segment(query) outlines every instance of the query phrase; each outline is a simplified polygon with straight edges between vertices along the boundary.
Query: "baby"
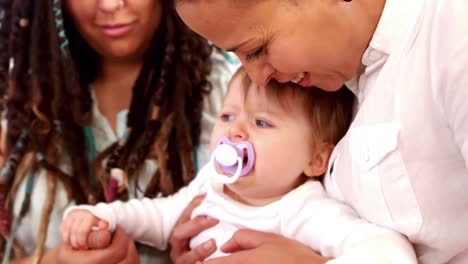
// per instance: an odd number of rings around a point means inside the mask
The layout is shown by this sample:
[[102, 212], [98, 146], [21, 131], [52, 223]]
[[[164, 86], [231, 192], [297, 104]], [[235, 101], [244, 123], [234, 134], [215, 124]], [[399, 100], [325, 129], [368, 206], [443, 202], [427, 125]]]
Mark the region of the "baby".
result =
[[[101, 203], [95, 206], [77, 206], [66, 211], [61, 229], [64, 242], [78, 249], [88, 248], [87, 238], [92, 229], [114, 229], [118, 224], [134, 239], [162, 250], [166, 248], [170, 234], [182, 212], [195, 196], [205, 193], [206, 197], [200, 206], [193, 211], [192, 217], [205, 214], [220, 221], [217, 225], [204, 231], [193, 238], [189, 244], [192, 248], [212, 238], [220, 245], [224, 244], [236, 230], [243, 228], [276, 233], [303, 243], [327, 257], [336, 258], [329, 263], [417, 263], [411, 244], [398, 233], [363, 221], [356, 214], [353, 209], [342, 203], [327, 197], [319, 178], [329, 169], [328, 161], [334, 146], [346, 132], [352, 118], [353, 96], [347, 89], [332, 93], [310, 88], [302, 88], [291, 83], [285, 84], [272, 83], [266, 87], [259, 87], [253, 84], [242, 68], [233, 77], [221, 113], [212, 133], [211, 149], [212, 159], [189, 185], [173, 195], [165, 198], [119, 201], [108, 204]], [[210, 257], [217, 257], [226, 254], [219, 250]]]

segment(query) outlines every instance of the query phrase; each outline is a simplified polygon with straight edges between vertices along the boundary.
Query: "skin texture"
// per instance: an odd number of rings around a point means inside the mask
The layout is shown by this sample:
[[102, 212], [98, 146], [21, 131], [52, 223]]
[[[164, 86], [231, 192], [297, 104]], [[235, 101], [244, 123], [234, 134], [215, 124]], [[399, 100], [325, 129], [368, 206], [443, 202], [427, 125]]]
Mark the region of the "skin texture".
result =
[[[209, 260], [204, 263], [211, 264], [229, 264], [242, 263], [247, 264], [260, 263], [312, 263], [319, 264], [326, 263], [327, 259], [317, 254], [307, 247], [295, 241], [287, 239], [277, 235], [249, 230], [240, 230], [221, 248], [223, 251], [233, 253], [239, 251], [239, 253], [228, 257], [223, 257]], [[250, 250], [258, 248], [256, 251], [257, 256], [262, 256], [263, 258], [252, 257]], [[287, 255], [283, 253], [287, 251]]]
[[[262, 86], [272, 78], [284, 83], [296, 79], [301, 73], [305, 73], [304, 77], [298, 84], [304, 87], [316, 87], [330, 91], [338, 90], [345, 82], [353, 78], [360, 70], [361, 58], [371, 39], [382, 13], [385, 0], [368, 0], [352, 1], [332, 0], [328, 1], [310, 0], [285, 1], [279, 0], [249, 1], [195, 0], [178, 0], [177, 11], [186, 24], [196, 32], [210, 40], [220, 48], [233, 51], [239, 57], [252, 80]], [[237, 241], [237, 249], [243, 251], [219, 260], [211, 260], [207, 263], [248, 263], [253, 260], [257, 263], [324, 263], [323, 259], [312, 251], [304, 250], [303, 246], [292, 243], [286, 239], [257, 232], [239, 232], [234, 235], [240, 237]], [[210, 255], [209, 254], [188, 259], [185, 263], [192, 263]], [[193, 221], [181, 224], [190, 225], [195, 230]], [[300, 256], [293, 261], [287, 256]]]
[[93, 248], [96, 246], [88, 244], [93, 240], [93, 236], [89, 237], [92, 230], [91, 227], [97, 227], [99, 231], [108, 229], [109, 224], [105, 221], [101, 220], [85, 210], [77, 210], [70, 213], [64, 220], [61, 225], [60, 230], [61, 228], [62, 241], [67, 245], [74, 249], [80, 250], [84, 250]]
[[[282, 98], [273, 98], [273, 94], [267, 94], [265, 88], [260, 88], [252, 82], [247, 88], [241, 74], [237, 74], [232, 81], [217, 123], [213, 129], [211, 146], [212, 152], [219, 138], [224, 135], [234, 142], [249, 140], [255, 150], [255, 164], [252, 170], [233, 184], [225, 185], [224, 193], [233, 199], [243, 203], [255, 206], [261, 206], [276, 201], [300, 184], [307, 177], [314, 177], [323, 175], [327, 167], [329, 157], [333, 148], [331, 144], [322, 142], [312, 129], [314, 125], [308, 117], [298, 97], [294, 99]], [[263, 258], [261, 263], [270, 263], [274, 260], [284, 263], [291, 256], [282, 256], [280, 248], [285, 248], [297, 249], [294, 259], [308, 261], [312, 263], [321, 263], [325, 260], [319, 255], [294, 241], [282, 238], [281, 236], [256, 232], [241, 232], [239, 239], [234, 240], [221, 248], [228, 252], [232, 252], [259, 247], [259, 252], [252, 254], [250, 250], [225, 258], [233, 263], [241, 263], [248, 259], [256, 259], [259, 253]], [[217, 247], [209, 241], [201, 248], [190, 251], [186, 247], [190, 238], [198, 233], [191, 233], [178, 240], [174, 247], [185, 253], [178, 258], [179, 263], [191, 263], [202, 260], [209, 256]], [[182, 218], [178, 227], [183, 225], [185, 230], [204, 230], [194, 222]], [[272, 248], [276, 250], [276, 256], [267, 254]], [[191, 215], [191, 207], [184, 214]], [[283, 157], [296, 157], [291, 160]], [[303, 257], [306, 250], [308, 257]]]
[[[94, 0], [67, 0], [66, 8], [78, 30], [85, 40], [97, 53], [100, 58], [101, 68], [97, 79], [93, 85], [102, 113], [110, 122], [115, 129], [116, 113], [123, 109], [128, 109], [131, 96], [131, 89], [141, 67], [143, 53], [149, 46], [151, 40], [161, 21], [161, 5], [160, 1], [146, 0], [142, 1], [126, 0], [124, 9], [119, 7], [119, 1], [113, 0], [98, 1]], [[116, 231], [110, 245], [102, 250], [87, 251], [86, 241], [80, 241], [78, 236], [73, 236], [72, 241], [64, 240], [65, 244], [60, 246], [57, 257], [60, 263], [78, 259], [86, 259], [91, 263], [135, 263], [138, 259], [137, 251], [132, 240], [125, 234], [117, 236], [122, 230]], [[105, 34], [106, 27], [126, 24], [129, 28], [127, 33], [114, 37]], [[115, 100], [114, 93], [122, 94], [121, 99]], [[80, 249], [83, 251], [74, 251], [69, 248], [69, 243], [76, 249]], [[102, 230], [106, 226], [101, 226]]]
[[[234, 142], [249, 141], [255, 149], [255, 165], [251, 171], [234, 183], [225, 186], [224, 193], [234, 199], [242, 203], [255, 206], [262, 206], [276, 201], [301, 184], [305, 177], [314, 177], [322, 175], [326, 170], [332, 147], [321, 147], [312, 129], [313, 125], [302, 108], [302, 104], [294, 104], [287, 108], [283, 106], [277, 101], [272, 100], [266, 93], [252, 82], [246, 88], [244, 78], [245, 74], [237, 74], [232, 81], [218, 120], [213, 130], [211, 143], [212, 151], [216, 147], [218, 138], [225, 136]], [[86, 210], [76, 210], [68, 214], [61, 226], [62, 238], [65, 243], [76, 249], [86, 249], [90, 247], [88, 237], [93, 226], [103, 230], [110, 226], [107, 222], [98, 218]], [[174, 230], [171, 241], [176, 240], [180, 243], [177, 248], [187, 248], [188, 241], [180, 238], [196, 235], [199, 230], [179, 229]], [[214, 241], [211, 240], [201, 247], [206, 251], [211, 251]], [[186, 221], [191, 215], [185, 212], [179, 221]], [[209, 219], [201, 218], [197, 221], [208, 223]], [[174, 251], [173, 258], [184, 253]], [[183, 264], [187, 256], [176, 261]], [[196, 253], [197, 249], [193, 253], [195, 258], [204, 252]], [[200, 203], [192, 203], [189, 207], [196, 207]], [[292, 160], [283, 157], [297, 157]], [[237, 248], [226, 248], [231, 251]]]
[[[313, 251], [293, 241], [274, 235], [255, 232], [241, 231], [235, 247], [221, 249], [236, 252], [245, 249], [249, 249], [241, 253], [235, 253], [228, 257], [223, 259], [223, 261], [233, 261], [230, 263], [243, 263], [247, 259], [258, 261], [258, 263], [286, 263], [281, 261], [290, 257], [288, 252], [281, 250], [285, 248], [291, 249], [291, 255], [296, 255], [298, 261], [306, 261], [303, 263], [323, 263], [324, 259]], [[219, 136], [218, 133], [224, 133], [228, 134], [233, 132], [231, 140], [235, 140], [235, 134], [242, 136], [250, 135], [250, 130], [246, 134], [245, 129], [246, 124], [249, 129], [265, 129], [262, 118], [266, 118], [266, 116], [255, 116], [259, 108], [265, 107], [265, 97], [262, 92], [266, 91], [252, 86], [249, 90], [247, 94], [243, 94], [243, 90], [234, 88], [238, 83], [239, 80], [234, 79], [231, 83], [231, 89], [225, 103], [225, 107], [219, 118], [226, 121], [219, 122], [219, 128], [214, 130], [213, 140]], [[202, 261], [212, 253], [216, 248], [224, 245], [214, 245], [209, 242], [191, 251], [187, 247], [189, 239], [200, 231], [206, 229], [200, 223], [200, 219], [189, 220], [188, 217], [180, 220], [176, 229], [191, 230], [184, 233], [178, 233], [177, 243], [170, 243], [173, 247], [173, 251], [182, 252], [182, 255], [177, 255], [177, 259], [172, 258], [178, 263], [193, 263], [197, 261]], [[265, 193], [259, 196], [255, 193], [249, 193], [249, 188], [242, 189], [238, 189], [233, 185], [231, 190], [224, 190], [227, 194], [234, 198], [244, 198], [241, 202], [248, 202], [255, 204], [265, 198]], [[318, 155], [313, 155], [311, 161], [314, 166], [307, 166], [303, 171], [309, 175], [319, 175], [323, 170], [321, 166], [323, 160], [328, 160], [328, 156], [331, 152], [331, 148], [315, 152], [324, 154], [324, 156]], [[278, 109], [274, 101], [279, 99], [270, 98], [268, 106], [270, 112], [276, 112], [275, 117], [283, 117], [280, 112], [285, 109]], [[288, 111], [296, 123], [301, 123], [303, 112], [297, 109], [291, 108]], [[191, 205], [183, 214], [190, 215], [193, 209]], [[275, 153], [263, 152], [271, 158], [274, 158]], [[286, 180], [281, 182], [290, 184], [290, 178], [286, 175]], [[276, 255], [272, 259], [269, 251], [274, 250]], [[237, 112], [231, 110], [227, 107], [235, 107], [237, 103]], [[266, 133], [281, 133], [281, 131], [262, 131]], [[306, 142], [310, 137], [310, 133], [306, 133], [307, 136], [302, 143]], [[297, 106], [297, 101], [291, 101], [291, 106]], [[250, 122], [245, 122], [245, 116], [250, 117]], [[257, 136], [258, 130], [251, 134], [253, 137]], [[279, 129], [283, 127], [279, 124], [286, 121], [281, 121], [277, 125]], [[237, 113], [234, 118], [229, 115]], [[237, 122], [241, 122], [240, 130]], [[252, 244], [251, 241], [255, 241], [259, 243]], [[241, 195], [235, 196], [237, 191]], [[302, 125], [301, 129], [307, 131]], [[295, 164], [293, 170], [298, 168]], [[261, 128], [257, 128], [258, 125], [262, 125]], [[278, 162], [284, 164], [283, 160]], [[297, 133], [300, 136], [305, 134]], [[283, 256], [281, 255], [287, 253], [288, 255]], [[252, 123], [256, 124], [252, 128]], [[255, 175], [251, 177], [255, 180]], [[274, 188], [276, 193], [278, 189]], [[244, 133], [237, 133], [240, 131]]]
[[188, 248], [190, 238], [206, 229], [216, 225], [219, 221], [215, 219], [201, 216], [191, 219], [190, 217], [194, 209], [200, 205], [204, 198], [204, 195], [200, 195], [192, 200], [192, 201], [184, 211], [178, 221], [178, 223], [175, 227], [170, 238], [171, 250], [170, 254], [172, 261], [176, 264], [193, 263], [198, 260], [202, 260], [213, 253], [217, 247], [213, 239], [208, 241], [191, 250]]
[[[114, 233], [112, 243], [109, 247], [101, 250], [95, 250], [91, 251], [87, 250], [74, 250], [65, 244], [61, 244], [47, 251], [41, 258], [40, 263], [79, 264], [77, 263], [84, 264], [116, 263], [123, 264], [138, 263], [139, 259], [134, 243], [123, 230], [117, 227]], [[10, 262], [13, 264], [22, 264], [31, 263], [32, 258], [25, 258], [23, 259], [17, 260]]]
[[112, 244], [108, 247], [104, 249], [96, 251], [92, 251], [92, 254], [88, 253], [91, 251], [75, 251], [63, 244], [58, 248], [57, 255], [57, 259], [58, 263], [70, 264], [77, 263], [83, 263], [83, 260], [86, 260], [86, 263], [138, 263], [138, 256], [135, 245], [125, 232], [117, 227], [114, 233]]
[[[80, 34], [97, 53], [99, 57], [101, 66], [97, 79], [93, 85], [101, 111], [115, 129], [116, 113], [129, 106], [132, 93], [131, 89], [141, 67], [143, 53], [149, 46], [151, 40], [161, 21], [161, 2], [150, 0], [139, 1], [135, 0], [125, 0], [125, 8], [120, 8], [118, 0], [66, 0], [65, 4], [67, 11]], [[110, 245], [104, 249], [89, 251], [83, 244], [77, 237], [73, 237], [72, 244], [79, 245], [74, 248], [81, 250], [73, 250], [65, 243], [47, 251], [40, 260], [44, 263], [84, 263], [83, 260], [90, 264], [96, 263], [138, 263], [138, 255], [133, 241], [121, 229], [116, 229]], [[113, 36], [106, 35], [103, 30], [107, 27], [116, 25], [128, 25], [129, 30], [124, 34]], [[12, 263], [21, 263], [30, 259], [22, 259]], [[115, 93], [122, 94], [116, 101]]]
[[[92, 0], [81, 1], [77, 0], [67, 0], [66, 7], [80, 34], [97, 53], [100, 59], [100, 67], [98, 75], [92, 86], [99, 103], [100, 112], [104, 115], [114, 129], [116, 129], [116, 117], [118, 112], [129, 107], [132, 96], [132, 88], [142, 66], [143, 53], [148, 49], [150, 42], [161, 21], [162, 11], [160, 2], [151, 0], [137, 1], [125, 1], [125, 8], [119, 8], [119, 1], [113, 0], [100, 1]], [[127, 32], [117, 36], [106, 35], [106, 30], [119, 25], [128, 26]], [[115, 97], [116, 92], [121, 96]]]
[[[308, 177], [320, 176], [325, 171], [328, 159], [328, 152], [324, 149], [316, 148], [319, 144], [313, 135], [312, 126], [304, 111], [297, 105], [287, 110], [266, 95], [264, 89], [259, 88], [252, 82], [249, 87], [244, 87], [242, 74], [238, 74], [232, 81], [227, 95], [224, 101], [220, 116], [213, 130], [211, 140], [211, 149], [214, 150], [220, 137], [225, 136], [230, 140], [234, 142], [248, 141], [252, 144], [255, 151], [255, 163], [251, 171], [246, 175], [241, 177], [233, 184], [225, 185], [224, 193], [245, 204], [256, 206], [262, 206], [278, 200], [303, 182], [303, 173]], [[284, 157], [295, 157], [293, 160]]]
[[[49, 246], [48, 235], [56, 235], [58, 226], [48, 227], [50, 219], [56, 217], [54, 210], [63, 208], [55, 198], [65, 189], [68, 198], [75, 200], [79, 204], [94, 203], [105, 199], [106, 194], [98, 190], [107, 190], [106, 172], [113, 168], [126, 168], [128, 174], [137, 178], [149, 176], [136, 173], [145, 163], [146, 158], [156, 159], [161, 173], [149, 184], [140, 189], [147, 196], [153, 196], [160, 192], [167, 195], [186, 185], [194, 175], [195, 163], [190, 157], [200, 140], [204, 96], [210, 92], [210, 73], [215, 62], [210, 59], [212, 48], [208, 42], [186, 28], [174, 12], [172, 0], [125, 0], [71, 0], [53, 1], [15, 0], [12, 6], [12, 21], [22, 20], [22, 25], [14, 23], [8, 33], [12, 49], [6, 53], [7, 59], [15, 57], [15, 73], [8, 77], [9, 84], [16, 89], [8, 89], [8, 121], [6, 159], [14, 159], [19, 164], [27, 164], [22, 169], [34, 172], [46, 168], [48, 185], [35, 191], [48, 194], [45, 201], [34, 199], [21, 199], [13, 185], [21, 182], [22, 173], [16, 173], [18, 166], [12, 166], [6, 188], [13, 199], [11, 205], [30, 209], [33, 215], [26, 216], [40, 221], [37, 232], [32, 232], [36, 242], [35, 259], [39, 258]], [[91, 139], [82, 125], [90, 125], [94, 106], [98, 106], [100, 111], [115, 130], [117, 113], [128, 109], [127, 127], [132, 128], [127, 142], [116, 140], [105, 149], [98, 151], [94, 166], [89, 164]], [[36, 164], [21, 161], [29, 159], [29, 150], [47, 157], [38, 169]], [[51, 166], [60, 169], [63, 162], [67, 163], [67, 177], [55, 171]], [[100, 180], [90, 182], [90, 168]], [[127, 191], [118, 192], [118, 199], [127, 199]], [[28, 127], [37, 123], [27, 132], [15, 128]], [[62, 177], [63, 186], [54, 183], [59, 181], [55, 176]], [[166, 125], [161, 128], [156, 123], [156, 118]], [[169, 96], [171, 94], [190, 94], [190, 96]], [[70, 156], [70, 162], [62, 160], [62, 156]], [[152, 144], [156, 139], [167, 144]], [[29, 238], [22, 242], [30, 244], [29, 234], [24, 234]], [[7, 61], [2, 57], [2, 66]], [[44, 130], [43, 124], [51, 128]], [[25, 254], [15, 254], [19, 258]]]
[[[147, 0], [142, 0], [138, 1], [130, 0], [125, 1], [125, 7], [121, 8], [118, 0], [106, 0], [102, 1], [90, 0], [66, 0], [66, 6], [77, 29], [89, 45], [101, 56], [109, 60], [126, 61], [133, 57], [137, 61], [141, 60], [142, 53], [147, 49], [152, 38], [161, 21], [161, 5], [159, 1]], [[110, 36], [104, 32], [110, 27], [119, 25], [123, 26], [127, 25], [129, 28], [127, 33], [116, 36]]]
[[231, 1], [197, 0], [178, 1], [177, 11], [186, 24], [199, 34], [205, 37], [221, 48], [234, 51], [238, 56], [252, 79], [259, 85], [263, 86], [271, 77], [281, 82], [287, 82], [293, 80], [301, 73], [306, 73], [304, 80], [298, 84], [305, 87], [314, 86], [330, 91], [339, 89], [345, 81], [349, 80], [358, 72], [362, 55], [366, 48], [375, 29], [383, 7], [384, 0], [377, 1], [359, 1], [347, 2], [335, 0], [331, 1], [306, 1], [302, 0], [294, 1], [270, 0], [259, 1], [255, 4], [237, 5]]

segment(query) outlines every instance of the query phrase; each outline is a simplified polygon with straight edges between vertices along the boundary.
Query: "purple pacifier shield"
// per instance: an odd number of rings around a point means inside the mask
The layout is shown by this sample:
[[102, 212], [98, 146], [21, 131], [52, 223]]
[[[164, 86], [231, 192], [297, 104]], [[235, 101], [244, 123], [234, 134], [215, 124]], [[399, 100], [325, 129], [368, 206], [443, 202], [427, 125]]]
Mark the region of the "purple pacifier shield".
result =
[[[240, 157], [243, 162], [244, 158], [244, 152], [248, 153], [247, 154], [247, 160], [246, 164], [243, 164], [243, 167], [239, 176], [243, 176], [249, 173], [253, 166], [255, 159], [255, 155], [253, 147], [250, 142], [246, 141], [234, 142], [230, 141], [226, 136], [222, 136], [217, 142], [217, 146], [224, 144], [227, 144], [233, 147], [237, 153], [238, 157]], [[231, 166], [225, 166], [214, 159], [216, 164], [224, 173], [234, 175], [238, 169], [238, 165], [237, 163]]]

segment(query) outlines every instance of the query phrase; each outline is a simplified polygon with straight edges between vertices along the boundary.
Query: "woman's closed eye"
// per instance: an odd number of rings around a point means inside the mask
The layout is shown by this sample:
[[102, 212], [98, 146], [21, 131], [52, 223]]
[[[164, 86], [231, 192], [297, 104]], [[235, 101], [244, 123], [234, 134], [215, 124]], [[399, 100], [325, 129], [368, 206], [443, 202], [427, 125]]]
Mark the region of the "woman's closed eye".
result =
[[264, 31], [259, 47], [257, 48], [253, 51], [249, 53], [245, 56], [245, 60], [248, 62], [252, 62], [259, 58], [263, 55], [268, 53], [268, 48], [271, 44], [274, 38], [274, 32], [271, 30], [267, 31]]
[[249, 54], [246, 55], [245, 60], [248, 62], [252, 62], [259, 58], [266, 50], [266, 47], [267, 46], [263, 45], [257, 49], [253, 52]]

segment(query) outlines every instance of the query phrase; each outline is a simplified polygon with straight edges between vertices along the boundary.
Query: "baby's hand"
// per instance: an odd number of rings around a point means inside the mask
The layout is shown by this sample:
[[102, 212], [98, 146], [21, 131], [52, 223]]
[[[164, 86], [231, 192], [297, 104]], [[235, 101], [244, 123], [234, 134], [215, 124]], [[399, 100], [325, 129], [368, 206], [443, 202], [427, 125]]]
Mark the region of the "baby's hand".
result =
[[88, 249], [91, 245], [88, 245], [88, 236], [92, 230], [98, 230], [107, 229], [110, 224], [106, 221], [101, 219], [95, 216], [86, 210], [75, 210], [70, 212], [63, 221], [60, 228], [61, 232], [62, 239], [64, 243], [72, 247], [73, 249], [84, 250]]

